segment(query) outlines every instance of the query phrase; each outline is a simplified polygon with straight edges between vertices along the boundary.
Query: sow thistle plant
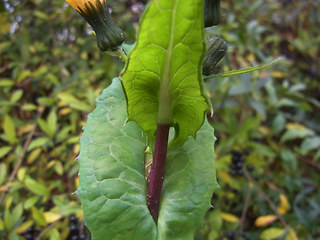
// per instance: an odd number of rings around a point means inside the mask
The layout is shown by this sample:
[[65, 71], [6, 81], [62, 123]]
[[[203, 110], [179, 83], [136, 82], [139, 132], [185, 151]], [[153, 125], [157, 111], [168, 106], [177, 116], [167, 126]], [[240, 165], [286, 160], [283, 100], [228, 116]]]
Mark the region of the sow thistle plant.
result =
[[[204, 79], [210, 79], [216, 75], [211, 75], [217, 62], [221, 60], [227, 50], [226, 43], [220, 38], [209, 37], [206, 48], [205, 27], [218, 23], [220, 16], [220, 1], [200, 0], [152, 0], [148, 4], [141, 19], [136, 42], [127, 57], [121, 57], [125, 62], [124, 70], [101, 95], [97, 100], [97, 107], [88, 117], [84, 132], [80, 139], [79, 172], [80, 183], [77, 193], [83, 208], [85, 222], [95, 240], [115, 239], [120, 240], [135, 239], [148, 240], [193, 239], [195, 230], [200, 226], [205, 213], [211, 206], [211, 197], [217, 187], [214, 157], [214, 130], [206, 119], [207, 112], [211, 112], [211, 106], [204, 87]], [[125, 39], [125, 34], [112, 20], [105, 0], [68, 0], [66, 1], [86, 19], [96, 33], [98, 46], [103, 51], [121, 51], [121, 45]], [[145, 149], [151, 149], [153, 161], [147, 183], [145, 175], [145, 165], [149, 160]]]

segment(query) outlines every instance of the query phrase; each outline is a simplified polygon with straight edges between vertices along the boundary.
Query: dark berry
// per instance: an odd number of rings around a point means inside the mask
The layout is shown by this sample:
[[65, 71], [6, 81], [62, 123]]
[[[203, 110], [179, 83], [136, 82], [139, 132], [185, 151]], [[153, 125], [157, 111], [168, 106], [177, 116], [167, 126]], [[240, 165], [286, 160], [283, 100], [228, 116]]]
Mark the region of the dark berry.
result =
[[226, 234], [227, 239], [230, 240], [234, 240], [235, 239], [235, 235], [234, 232], [230, 232]]
[[70, 216], [69, 221], [74, 224], [78, 224], [78, 220], [75, 216], [71, 215], [73, 216]]
[[239, 162], [240, 158], [241, 157], [235, 156], [232, 157], [232, 162], [235, 163]]
[[243, 162], [241, 163], [245, 162], [245, 159], [242, 155], [239, 159], [239, 162]]
[[28, 233], [27, 235], [26, 233], [25, 239], [28, 240], [34, 240], [34, 236], [32, 234]]
[[244, 175], [244, 171], [242, 169], [238, 169], [240, 170], [237, 170], [237, 175], [242, 176]]
[[31, 227], [27, 228], [27, 233], [33, 234], [34, 232], [34, 227]]
[[70, 231], [70, 235], [78, 235], [79, 231], [77, 226], [73, 225], [71, 225], [69, 229]]
[[248, 155], [250, 154], [250, 150], [246, 149], [243, 151], [243, 154], [247, 156]]
[[239, 167], [236, 166], [238, 165], [234, 163], [232, 164], [231, 165], [231, 169], [235, 170]]
[[79, 239], [78, 235], [75, 235], [71, 237], [70, 240], [79, 240]]
[[231, 154], [235, 156], [239, 156], [239, 157], [243, 154], [241, 152], [234, 150], [233, 151], [232, 149]]
[[236, 164], [237, 168], [237, 169], [241, 169], [243, 165], [242, 166], [242, 162], [239, 162]]
[[247, 165], [247, 170], [250, 172], [254, 170], [254, 166], [252, 165]]
[[79, 234], [79, 240], [85, 240], [86, 239], [86, 235], [85, 234], [81, 234], [80, 236]]

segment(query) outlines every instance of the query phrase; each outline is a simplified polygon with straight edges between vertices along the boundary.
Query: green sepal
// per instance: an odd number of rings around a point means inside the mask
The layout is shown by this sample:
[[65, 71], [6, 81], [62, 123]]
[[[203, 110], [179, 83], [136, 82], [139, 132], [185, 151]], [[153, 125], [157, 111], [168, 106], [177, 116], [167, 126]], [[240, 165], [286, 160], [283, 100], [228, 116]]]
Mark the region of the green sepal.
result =
[[85, 4], [85, 9], [78, 9], [78, 11], [87, 21], [92, 27], [95, 32], [98, 46], [101, 51], [116, 51], [119, 47], [124, 41], [126, 37], [124, 32], [116, 25], [112, 19], [105, 2], [101, 3], [101, 0], [95, 0], [97, 4], [94, 4], [89, 1]]

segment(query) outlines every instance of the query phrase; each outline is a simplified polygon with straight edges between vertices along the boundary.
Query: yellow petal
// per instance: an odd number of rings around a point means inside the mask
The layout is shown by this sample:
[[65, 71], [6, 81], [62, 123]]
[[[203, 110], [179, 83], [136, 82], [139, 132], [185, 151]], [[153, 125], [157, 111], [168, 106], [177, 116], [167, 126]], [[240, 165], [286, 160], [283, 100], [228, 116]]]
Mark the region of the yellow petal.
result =
[[106, 0], [66, 0], [74, 9], [78, 11], [78, 9], [80, 9], [84, 11], [85, 13], [86, 5], [87, 3], [88, 5], [90, 1], [93, 5], [97, 7], [98, 1], [100, 1], [102, 5], [106, 4]]

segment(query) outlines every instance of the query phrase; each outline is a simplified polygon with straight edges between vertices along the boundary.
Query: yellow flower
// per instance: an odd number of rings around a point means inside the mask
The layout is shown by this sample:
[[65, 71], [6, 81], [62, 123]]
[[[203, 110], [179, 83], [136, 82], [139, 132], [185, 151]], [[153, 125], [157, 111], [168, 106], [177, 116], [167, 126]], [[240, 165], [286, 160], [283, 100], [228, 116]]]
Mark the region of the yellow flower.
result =
[[81, 14], [92, 27], [96, 34], [98, 47], [99, 47], [101, 51], [112, 51], [117, 50], [120, 45], [122, 44], [125, 39], [125, 35], [123, 31], [114, 23], [107, 8], [106, 0], [66, 0], [73, 8]]
[[82, 11], [85, 11], [86, 7], [87, 9], [86, 4], [90, 4], [89, 3], [93, 4], [94, 7], [98, 8], [99, 6], [99, 1], [102, 5], [106, 5], [106, 0], [102, 0], [98, 1], [94, 0], [66, 0], [71, 6], [81, 14]]

